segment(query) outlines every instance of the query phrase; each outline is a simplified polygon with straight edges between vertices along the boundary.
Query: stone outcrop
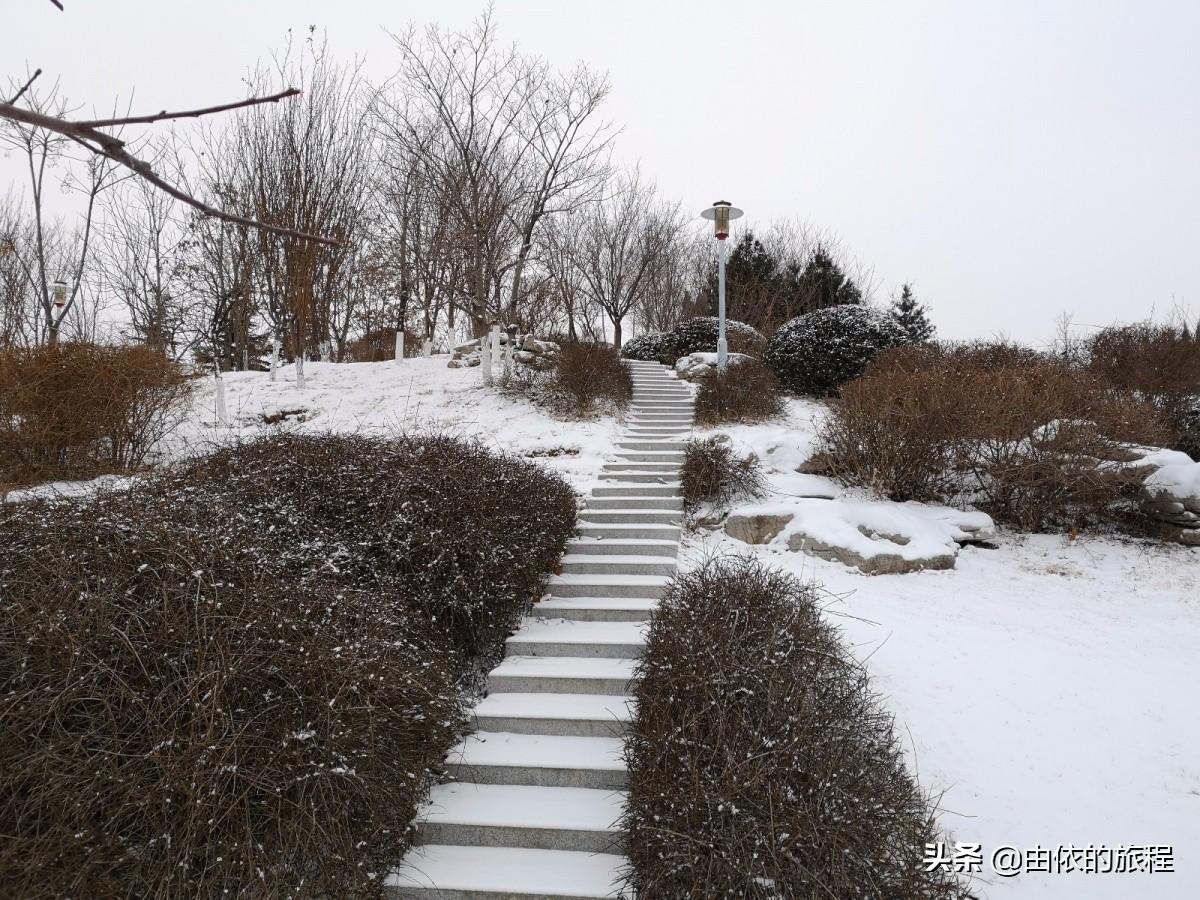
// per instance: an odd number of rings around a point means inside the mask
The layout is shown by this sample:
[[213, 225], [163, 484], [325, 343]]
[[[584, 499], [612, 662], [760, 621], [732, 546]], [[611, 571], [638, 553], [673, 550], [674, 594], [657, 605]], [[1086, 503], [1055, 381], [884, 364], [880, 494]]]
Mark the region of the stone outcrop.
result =
[[[502, 353], [507, 349], [511, 340], [513, 347], [513, 359], [517, 362], [538, 369], [550, 368], [561, 349], [558, 343], [538, 339], [533, 334], [511, 335], [505, 331], [500, 332], [500, 344]], [[447, 365], [451, 368], [479, 366], [482, 360], [482, 338], [476, 338], [454, 347], [451, 358]]]
[[[694, 380], [705, 373], [716, 370], [717, 364], [717, 354], [713, 352], [697, 352], [679, 358], [675, 365], [676, 374], [680, 378], [687, 380]], [[753, 357], [743, 354], [730, 352], [727, 357], [729, 366], [740, 364], [746, 361], [752, 361]]]

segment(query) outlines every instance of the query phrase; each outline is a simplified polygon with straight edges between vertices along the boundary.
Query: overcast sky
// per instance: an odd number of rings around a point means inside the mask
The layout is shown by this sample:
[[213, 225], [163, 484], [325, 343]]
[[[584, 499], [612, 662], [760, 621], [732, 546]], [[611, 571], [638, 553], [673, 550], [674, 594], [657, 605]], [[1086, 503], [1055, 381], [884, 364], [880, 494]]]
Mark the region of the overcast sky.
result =
[[[1200, 0], [1106, 2], [1099, 0], [916, 2], [665, 2], [661, 0], [497, 0], [499, 35], [566, 68], [581, 60], [610, 74], [613, 88], [606, 115], [624, 127], [617, 153], [696, 213], [720, 197], [744, 208], [751, 223], [792, 215], [836, 232], [853, 255], [875, 268], [881, 300], [910, 279], [946, 337], [1005, 335], [1034, 342], [1049, 341], [1062, 311], [1091, 326], [1167, 314], [1176, 306], [1200, 309]], [[136, 89], [135, 111], [211, 104], [240, 97], [245, 70], [284, 41], [287, 28], [323, 27], [339, 56], [364, 55], [371, 77], [386, 78], [397, 60], [388, 34], [412, 22], [464, 27], [483, 9], [480, 2], [248, 0], [67, 0], [62, 14], [47, 0], [0, 0], [0, 74], [18, 76], [28, 65], [58, 76], [69, 99], [104, 106]], [[0, 185], [15, 173], [11, 160], [0, 164]]]

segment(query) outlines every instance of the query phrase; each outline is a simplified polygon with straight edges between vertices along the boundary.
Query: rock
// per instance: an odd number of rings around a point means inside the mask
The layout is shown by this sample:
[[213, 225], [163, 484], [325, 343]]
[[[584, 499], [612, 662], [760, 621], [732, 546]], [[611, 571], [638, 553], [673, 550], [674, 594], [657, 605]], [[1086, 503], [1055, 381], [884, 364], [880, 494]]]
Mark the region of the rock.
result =
[[1165, 517], [1168, 516], [1177, 516], [1185, 511], [1185, 505], [1181, 502], [1172, 499], [1160, 497], [1147, 503], [1147, 509], [1153, 515]]
[[533, 362], [537, 359], [537, 355], [535, 353], [522, 349], [514, 351], [513, 359], [518, 362], [528, 364]]
[[783, 530], [795, 517], [791, 514], [750, 514], [732, 513], [725, 522], [725, 532], [736, 539], [749, 544], [764, 544], [769, 542]]
[[465, 343], [458, 345], [453, 348], [453, 352], [461, 356], [476, 350], [480, 350], [480, 339], [476, 338]]
[[[796, 530], [789, 536], [788, 545], [790, 550], [804, 552], [822, 559], [841, 562], [846, 565], [855, 567], [869, 575], [894, 574], [904, 574], [928, 569], [941, 570], [953, 568], [955, 564], [956, 554], [948, 552], [908, 560], [897, 553], [880, 553], [866, 557], [848, 548], [822, 542], [800, 530]], [[873, 540], [883, 539], [893, 543], [889, 536], [868, 534], [866, 530], [860, 527], [862, 533]]]
[[1195, 497], [1191, 498], [1186, 498], [1182, 501], [1184, 504], [1187, 510], [1193, 513], [1200, 514], [1200, 497]]
[[795, 469], [796, 472], [803, 474], [822, 476], [829, 477], [834, 473], [834, 459], [828, 454], [819, 452], [812, 456]]
[[[708, 352], [696, 352], [680, 358], [676, 361], [675, 368], [677, 375], [681, 378], [692, 380], [708, 372], [716, 369], [717, 363], [717, 354]], [[734, 365], [751, 360], [754, 358], [740, 353], [728, 353], [728, 365]]]

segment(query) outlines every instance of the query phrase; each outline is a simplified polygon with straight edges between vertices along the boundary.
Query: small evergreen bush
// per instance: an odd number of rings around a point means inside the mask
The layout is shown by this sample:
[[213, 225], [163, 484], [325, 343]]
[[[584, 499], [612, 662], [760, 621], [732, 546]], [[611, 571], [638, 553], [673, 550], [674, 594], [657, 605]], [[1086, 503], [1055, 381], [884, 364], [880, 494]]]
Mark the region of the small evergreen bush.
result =
[[[664, 365], [673, 366], [680, 357], [697, 352], [716, 352], [720, 320], [716, 317], [707, 316], [693, 318], [677, 325], [665, 332], [653, 332], [633, 338], [622, 347], [622, 353], [626, 358], [657, 361]], [[728, 349], [731, 353], [741, 353], [749, 356], [761, 357], [767, 341], [760, 332], [745, 323], [727, 319], [726, 330]]]
[[876, 355], [886, 348], [908, 343], [908, 336], [890, 315], [873, 307], [858, 305], [841, 305], [817, 310], [798, 317], [785, 324], [770, 338], [763, 359], [789, 390], [800, 394], [823, 396], [835, 391], [843, 384], [858, 377]]
[[669, 337], [667, 332], [655, 331], [648, 331], [640, 334], [624, 342], [621, 349], [621, 355], [626, 359], [642, 361], [656, 361], [661, 362], [668, 355]]
[[964, 900], [970, 896], [958, 876], [946, 871], [927, 872], [919, 860], [924, 844], [939, 840], [934, 814], [908, 770], [890, 717], [871, 688], [866, 671], [851, 655], [838, 632], [822, 618], [815, 589], [749, 558], [725, 557], [677, 578], [665, 594], [651, 624], [635, 687], [635, 715], [626, 744], [628, 775], [627, 827], [631, 885], [642, 900], [690, 898], [890, 898], [894, 900]]
[[715, 425], [726, 422], [755, 423], [777, 418], [786, 413], [786, 405], [778, 378], [768, 369], [756, 360], [745, 360], [728, 366], [723, 374], [714, 368], [698, 376], [695, 404], [695, 421], [701, 425]]

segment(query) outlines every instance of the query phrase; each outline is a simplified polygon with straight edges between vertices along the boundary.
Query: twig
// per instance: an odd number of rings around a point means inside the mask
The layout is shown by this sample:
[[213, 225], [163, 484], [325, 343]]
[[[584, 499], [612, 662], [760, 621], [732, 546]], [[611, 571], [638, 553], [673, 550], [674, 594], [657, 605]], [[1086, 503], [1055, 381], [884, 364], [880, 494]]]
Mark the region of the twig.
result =
[[42, 73], [42, 69], [38, 68], [10, 101], [7, 101], [11, 104], [15, 104], [29, 88], [33, 83]]
[[[206, 216], [283, 236], [312, 241], [329, 246], [341, 246], [338, 241], [218, 210], [195, 198], [165, 180], [146, 162], [129, 153], [121, 139], [86, 124], [76, 123], [16, 106], [10, 103], [0, 103], [0, 117], [57, 133], [83, 144], [94, 153], [104, 156], [123, 166], [178, 200], [196, 209]], [[253, 98], [239, 105], [247, 105], [259, 101]]]
[[49, 0], [54, 5], [61, 11], [65, 10], [61, 1], [59, 0]]
[[140, 116], [84, 121], [73, 121], [68, 124], [76, 127], [91, 128], [121, 126], [135, 124], [148, 124], [170, 119], [189, 118], [196, 118], [212, 114], [257, 105], [276, 102], [300, 94], [300, 89], [290, 88], [279, 93], [267, 96], [249, 98], [245, 100], [200, 109], [176, 112], [161, 111], [155, 114]]

